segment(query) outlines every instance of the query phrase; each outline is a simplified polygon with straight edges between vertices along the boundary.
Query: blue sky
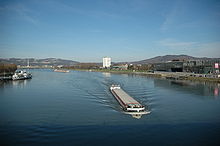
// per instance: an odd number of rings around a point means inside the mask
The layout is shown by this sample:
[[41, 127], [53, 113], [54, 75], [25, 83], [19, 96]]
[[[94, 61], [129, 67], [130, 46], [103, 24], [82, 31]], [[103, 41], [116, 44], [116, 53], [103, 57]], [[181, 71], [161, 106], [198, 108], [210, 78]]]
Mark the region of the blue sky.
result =
[[0, 0], [0, 58], [18, 57], [25, 58], [29, 57], [40, 58], [53, 57], [58, 58], [69, 59], [84, 62], [101, 62], [103, 56], [111, 56], [113, 61], [137, 61], [161, 55], [174, 54], [185, 54], [200, 57], [220, 57], [220, 1], [216, 0], [41, 0]]

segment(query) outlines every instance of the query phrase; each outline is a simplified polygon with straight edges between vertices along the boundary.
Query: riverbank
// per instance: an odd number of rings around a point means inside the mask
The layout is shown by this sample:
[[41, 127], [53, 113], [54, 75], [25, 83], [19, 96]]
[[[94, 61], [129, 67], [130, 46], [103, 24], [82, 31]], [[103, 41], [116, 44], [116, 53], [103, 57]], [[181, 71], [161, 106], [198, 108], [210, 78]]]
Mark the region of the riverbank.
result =
[[81, 71], [99, 72], [111, 73], [118, 74], [127, 74], [142, 75], [151, 77], [160, 78], [168, 79], [179, 80], [189, 80], [194, 81], [209, 82], [213, 82], [220, 83], [220, 78], [216, 77], [205, 77], [205, 75], [189, 73], [179, 72], [156, 72], [152, 73], [152, 72], [141, 71], [123, 70], [117, 70], [99, 69], [74, 69], [72, 70]]
[[17, 69], [17, 65], [13, 64], [8, 64], [0, 63], [0, 80], [2, 81], [7, 80], [11, 80], [12, 78], [12, 76]]

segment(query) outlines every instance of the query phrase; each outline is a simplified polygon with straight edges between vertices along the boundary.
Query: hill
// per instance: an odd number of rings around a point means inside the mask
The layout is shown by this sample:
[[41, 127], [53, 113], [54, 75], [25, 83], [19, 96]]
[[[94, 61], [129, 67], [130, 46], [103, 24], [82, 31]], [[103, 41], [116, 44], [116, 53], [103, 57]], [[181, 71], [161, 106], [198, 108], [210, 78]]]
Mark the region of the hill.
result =
[[160, 63], [174, 60], [182, 60], [180, 61], [187, 60], [211, 60], [220, 59], [220, 58], [209, 58], [205, 57], [199, 58], [191, 56], [185, 55], [167, 55], [163, 56], [159, 56], [148, 59], [143, 60], [134, 62], [131, 63], [136, 64], [145, 64]]
[[27, 66], [28, 65], [28, 61], [29, 61], [29, 65], [32, 66], [42, 66], [46, 65], [51, 66], [57, 66], [61, 65], [66, 66], [71, 66], [76, 64], [80, 62], [75, 61], [62, 59], [54, 58], [39, 59], [29, 58], [22, 59], [20, 58], [15, 58], [1, 59], [0, 57], [0, 63], [6, 63], [19, 65], [23, 66]]

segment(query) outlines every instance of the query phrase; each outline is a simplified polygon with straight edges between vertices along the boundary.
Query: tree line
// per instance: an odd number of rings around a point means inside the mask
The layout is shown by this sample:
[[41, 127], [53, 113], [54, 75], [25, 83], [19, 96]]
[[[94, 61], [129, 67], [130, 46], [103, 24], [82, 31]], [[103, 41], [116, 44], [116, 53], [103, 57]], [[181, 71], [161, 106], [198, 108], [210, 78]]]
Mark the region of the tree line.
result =
[[0, 63], [0, 73], [12, 73], [13, 72], [14, 73], [17, 69], [17, 65], [13, 64], [8, 64]]

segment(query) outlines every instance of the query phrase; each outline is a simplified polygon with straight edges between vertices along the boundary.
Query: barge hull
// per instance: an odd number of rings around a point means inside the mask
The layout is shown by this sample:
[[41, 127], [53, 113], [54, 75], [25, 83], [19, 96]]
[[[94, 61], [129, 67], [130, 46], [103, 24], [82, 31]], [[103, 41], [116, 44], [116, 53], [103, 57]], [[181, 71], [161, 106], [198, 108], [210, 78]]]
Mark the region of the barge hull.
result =
[[111, 88], [110, 86], [110, 91], [111, 91], [113, 95], [122, 107], [123, 107], [124, 111], [133, 113], [138, 112], [138, 113], [142, 112], [145, 113], [145, 107], [143, 106], [129, 95], [123, 90], [118, 86], [112, 86]]

